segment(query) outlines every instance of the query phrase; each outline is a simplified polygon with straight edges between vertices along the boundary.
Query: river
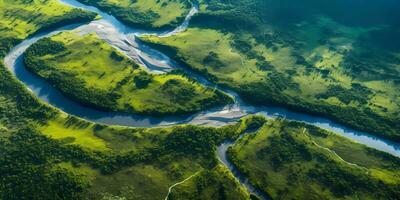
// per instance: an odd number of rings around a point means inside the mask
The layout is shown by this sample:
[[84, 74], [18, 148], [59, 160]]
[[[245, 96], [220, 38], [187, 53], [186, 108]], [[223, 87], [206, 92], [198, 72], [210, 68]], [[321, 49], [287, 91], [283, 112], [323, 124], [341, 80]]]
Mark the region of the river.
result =
[[[146, 127], [167, 126], [186, 123], [187, 124], [217, 126], [221, 126], [237, 122], [242, 117], [251, 114], [261, 114], [269, 118], [281, 117], [290, 120], [300, 121], [320, 127], [337, 133], [341, 135], [368, 146], [391, 154], [400, 157], [400, 143], [393, 142], [362, 132], [350, 129], [325, 118], [291, 111], [281, 107], [253, 106], [244, 102], [235, 92], [222, 88], [218, 88], [235, 98], [235, 103], [227, 106], [211, 109], [187, 116], [171, 116], [162, 118], [158, 118], [140, 115], [112, 112], [99, 111], [82, 105], [71, 100], [66, 97], [42, 79], [27, 71], [23, 64], [23, 52], [32, 44], [44, 37], [48, 37], [63, 31], [73, 30], [80, 34], [86, 34], [90, 32], [95, 32], [102, 39], [132, 59], [143, 65], [149, 71], [153, 73], [164, 73], [176, 68], [181, 68], [186, 70], [162, 53], [147, 46], [138, 43], [135, 38], [139, 35], [146, 34], [152, 34], [161, 37], [166, 37], [183, 31], [188, 27], [191, 17], [198, 12], [198, 8], [194, 7], [187, 16], [181, 26], [173, 30], [167, 32], [147, 31], [126, 26], [114, 17], [94, 7], [85, 5], [74, 0], [60, 0], [61, 3], [78, 8], [98, 13], [102, 18], [86, 24], [79, 24], [66, 26], [55, 30], [35, 35], [25, 40], [10, 51], [4, 59], [4, 63], [15, 76], [26, 85], [31, 92], [39, 98], [52, 106], [72, 115], [91, 121], [111, 125], [118, 125], [138, 127]], [[226, 158], [226, 150], [234, 142], [227, 142], [218, 147], [218, 157], [230, 170], [236, 174], [234, 167], [230, 164]], [[204, 85], [210, 87], [217, 87], [196, 73], [188, 71], [189, 75]], [[241, 176], [237, 178], [251, 191], [252, 189]]]

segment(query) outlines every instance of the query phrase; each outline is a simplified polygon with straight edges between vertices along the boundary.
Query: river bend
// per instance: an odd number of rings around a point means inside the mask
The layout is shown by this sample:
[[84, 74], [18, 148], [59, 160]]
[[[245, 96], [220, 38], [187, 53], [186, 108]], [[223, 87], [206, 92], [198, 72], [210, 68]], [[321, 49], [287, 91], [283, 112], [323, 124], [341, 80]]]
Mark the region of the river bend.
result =
[[[220, 126], [237, 122], [242, 117], [251, 114], [260, 114], [270, 118], [281, 117], [290, 120], [300, 121], [329, 130], [368, 146], [391, 154], [400, 157], [400, 143], [393, 142], [362, 132], [348, 128], [325, 118], [291, 111], [281, 107], [255, 106], [246, 103], [234, 92], [223, 88], [219, 88], [236, 99], [234, 104], [218, 108], [211, 109], [188, 116], [174, 116], [159, 118], [151, 117], [140, 115], [112, 112], [99, 111], [85, 106], [69, 99], [63, 95], [57, 90], [42, 79], [27, 71], [23, 63], [23, 53], [27, 48], [38, 40], [44, 37], [49, 37], [60, 32], [73, 30], [80, 34], [85, 34], [94, 32], [102, 39], [132, 59], [144, 66], [149, 72], [156, 73], [164, 73], [176, 68], [181, 68], [187, 71], [190, 76], [206, 86], [211, 87], [217, 87], [199, 75], [183, 68], [164, 54], [156, 50], [137, 42], [135, 38], [139, 35], [146, 34], [152, 34], [161, 37], [167, 37], [185, 30], [189, 26], [190, 18], [198, 12], [198, 7], [193, 7], [181, 25], [175, 29], [167, 32], [149, 31], [126, 26], [113, 16], [101, 11], [95, 7], [85, 5], [74, 0], [60, 0], [60, 2], [70, 6], [94, 12], [100, 15], [101, 19], [93, 21], [87, 24], [81, 24], [69, 25], [55, 30], [37, 34], [25, 40], [10, 51], [5, 57], [4, 62], [8, 68], [19, 80], [23, 82], [32, 93], [42, 100], [59, 109], [67, 113], [90, 121], [112, 125], [119, 125], [137, 127], [154, 127], [167, 126], [179, 124], [192, 124], [199, 125]], [[235, 174], [234, 166], [226, 159], [226, 149], [234, 143], [226, 142], [218, 147], [218, 158], [224, 164]], [[247, 183], [244, 178], [236, 176], [251, 192], [255, 192], [252, 186]]]

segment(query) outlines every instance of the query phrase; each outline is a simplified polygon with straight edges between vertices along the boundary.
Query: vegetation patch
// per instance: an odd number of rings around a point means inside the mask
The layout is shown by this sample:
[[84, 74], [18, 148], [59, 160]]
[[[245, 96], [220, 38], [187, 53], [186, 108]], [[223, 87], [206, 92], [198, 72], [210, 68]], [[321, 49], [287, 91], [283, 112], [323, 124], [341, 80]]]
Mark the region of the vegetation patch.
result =
[[194, 199], [198, 200], [209, 199], [213, 199], [217, 196], [222, 199], [250, 199], [250, 195], [248, 193], [233, 176], [230, 171], [221, 165], [219, 165], [212, 169], [201, 171], [194, 176], [190, 179], [183, 183], [174, 187], [169, 197], [171, 199]]
[[172, 29], [180, 25], [183, 21], [186, 16], [189, 12], [192, 6], [189, 0], [117, 0], [77, 0], [86, 4], [95, 6], [105, 11], [110, 13], [115, 16], [123, 22], [129, 25], [149, 29]]
[[228, 150], [229, 159], [248, 177], [251, 183], [275, 199], [285, 198], [308, 199], [341, 199], [345, 198], [380, 199], [387, 199], [396, 198], [399, 194], [400, 180], [397, 175], [400, 171], [400, 159], [385, 153], [379, 152], [330, 132], [302, 123], [277, 119], [265, 123], [263, 127], [253, 134], [248, 134], [238, 141], [233, 147]]
[[61, 4], [56, 0], [33, 0], [29, 1], [19, 0], [14, 1], [12, 0], [4, 0], [0, 2], [0, 11], [1, 9], [0, 18], [0, 56], [4, 56], [9, 50], [9, 49], [17, 44], [28, 36], [46, 29], [64, 26], [65, 24], [69, 24], [89, 21], [95, 18], [96, 14], [68, 7]]
[[26, 51], [24, 59], [27, 68], [49, 82], [65, 94], [82, 103], [103, 110], [119, 111], [151, 115], [187, 114], [217, 106], [221, 106], [231, 102], [231, 98], [221, 92], [214, 89], [204, 87], [198, 83], [182, 75], [174, 73], [158, 75], [151, 74], [134, 62], [126, 57], [93, 34], [86, 35], [82, 37], [72, 32], [65, 32], [52, 37], [43, 39], [34, 44]]
[[[399, 61], [400, 49], [394, 47], [397, 40], [394, 34], [398, 32], [398, 23], [388, 19], [398, 16], [391, 0], [384, 1], [377, 10], [377, 4], [370, 2], [361, 5], [356, 1], [347, 2], [343, 1], [336, 2], [308, 0], [303, 2], [300, 8], [288, 1], [243, 0], [239, 1], [212, 1], [202, 0], [200, 4], [200, 13], [193, 18], [190, 28], [185, 31], [169, 37], [141, 36], [143, 41], [202, 74], [211, 81], [234, 90], [244, 99], [254, 104], [263, 105], [282, 105], [294, 110], [325, 116], [357, 129], [396, 140], [400, 138], [399, 116], [400, 104], [398, 91], [400, 68]], [[369, 14], [352, 17], [347, 8], [348, 4], [355, 5], [356, 13], [376, 13], [376, 17]]]

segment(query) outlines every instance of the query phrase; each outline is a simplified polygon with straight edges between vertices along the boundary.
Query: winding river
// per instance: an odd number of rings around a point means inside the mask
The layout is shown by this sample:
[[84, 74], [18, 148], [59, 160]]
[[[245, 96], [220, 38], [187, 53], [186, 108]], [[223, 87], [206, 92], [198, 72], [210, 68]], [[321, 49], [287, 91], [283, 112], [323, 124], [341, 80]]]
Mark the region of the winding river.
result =
[[[102, 18], [86, 24], [78, 24], [66, 26], [53, 31], [38, 34], [27, 39], [12, 49], [5, 57], [4, 62], [9, 69], [18, 79], [24, 83], [33, 94], [54, 107], [59, 109], [69, 114], [77, 116], [90, 121], [112, 125], [118, 125], [140, 127], [168, 126], [172, 125], [185, 123], [199, 125], [220, 126], [236, 122], [242, 117], [251, 114], [261, 114], [269, 118], [281, 117], [287, 119], [300, 121], [333, 131], [348, 138], [371, 147], [391, 154], [400, 157], [400, 143], [393, 142], [362, 132], [353, 130], [324, 118], [290, 111], [281, 107], [265, 107], [253, 106], [244, 102], [237, 94], [232, 91], [221, 88], [220, 89], [235, 98], [235, 104], [203, 111], [189, 116], [173, 116], [161, 118], [157, 118], [139, 115], [114, 112], [108, 112], [100, 111], [84, 106], [69, 99], [42, 79], [27, 71], [23, 64], [23, 52], [32, 44], [44, 37], [48, 37], [63, 31], [73, 30], [80, 34], [86, 34], [90, 32], [95, 32], [102, 39], [125, 54], [125, 55], [141, 64], [149, 71], [153, 73], [164, 73], [176, 68], [182, 67], [162, 53], [147, 46], [140, 44], [135, 40], [136, 36], [144, 34], [152, 34], [161, 37], [166, 37], [183, 31], [188, 27], [191, 17], [198, 12], [198, 8], [194, 6], [185, 19], [182, 25], [171, 31], [167, 32], [147, 31], [126, 26], [114, 17], [94, 7], [85, 5], [73, 0], [59, 0], [64, 4], [78, 8], [98, 13]], [[229, 168], [235, 175], [251, 192], [261, 196], [237, 171], [234, 167], [226, 158], [226, 149], [235, 143], [228, 141], [218, 147], [217, 152], [219, 160]], [[196, 73], [188, 72], [190, 76], [194, 78], [201, 83], [210, 87], [217, 87]]]

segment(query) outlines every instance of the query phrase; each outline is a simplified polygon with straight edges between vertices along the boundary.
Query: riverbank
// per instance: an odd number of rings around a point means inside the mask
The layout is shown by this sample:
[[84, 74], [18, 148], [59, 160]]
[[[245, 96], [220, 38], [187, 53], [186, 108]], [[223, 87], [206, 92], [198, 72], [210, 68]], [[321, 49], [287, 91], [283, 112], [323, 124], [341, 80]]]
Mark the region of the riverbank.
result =
[[116, 16], [116, 18], [127, 25], [133, 27], [137, 27], [143, 29], [149, 29], [164, 32], [179, 26], [184, 21], [186, 16], [191, 12], [192, 4], [188, 1], [147, 0], [138, 0], [134, 2], [127, 0], [122, 0], [118, 2], [107, 0], [93, 1], [95, 0], [77, 0], [81, 3], [99, 8], [104, 12]]
[[[208, 29], [201, 26], [195, 26], [182, 33], [166, 38], [162, 38], [149, 35], [140, 37], [141, 42], [164, 53], [181, 65], [198, 73], [213, 83], [234, 91], [247, 102], [255, 106], [281, 106], [297, 112], [325, 117], [337, 122], [358, 130], [363, 131], [398, 142], [400, 138], [399, 134], [398, 118], [395, 105], [391, 106], [392, 110], [384, 109], [380, 106], [371, 103], [367, 105], [366, 102], [382, 98], [383, 92], [375, 86], [370, 88], [366, 87], [362, 82], [354, 82], [344, 83], [331, 81], [335, 77], [320, 77], [319, 69], [307, 69], [311, 72], [305, 73], [300, 65], [295, 69], [303, 72], [296, 73], [289, 68], [297, 66], [295, 57], [288, 55], [294, 48], [274, 52], [260, 44], [255, 43], [245, 48], [253, 49], [255, 55], [263, 56], [268, 55], [276, 59], [275, 67], [271, 66], [267, 69], [261, 71], [253, 62], [268, 64], [266, 61], [262, 62], [241, 52], [240, 45], [234, 45], [236, 37], [241, 37], [231, 33], [226, 33], [217, 29]], [[392, 103], [396, 103], [395, 85], [389, 84], [387, 95], [389, 95]], [[195, 49], [199, 53], [191, 54], [191, 49]], [[345, 84], [351, 85], [350, 89], [344, 89]], [[290, 62], [289, 67], [284, 62]], [[203, 50], [203, 46], [210, 47]], [[288, 71], [285, 75], [282, 70]], [[372, 110], [371, 106], [378, 107]], [[317, 76], [316, 80], [310, 80]], [[382, 78], [381, 82], [386, 81]]]
[[120, 112], [138, 114], [156, 117], [175, 116], [183, 116], [208, 109], [227, 105], [234, 102], [229, 96], [213, 88], [205, 87], [179, 73], [154, 74], [147, 72], [145, 68], [127, 57], [99, 38], [96, 34], [75, 32], [64, 32], [51, 37], [39, 40], [27, 49], [24, 54], [24, 64], [27, 69], [45, 80], [68, 97], [86, 106], [96, 109], [113, 112]]

